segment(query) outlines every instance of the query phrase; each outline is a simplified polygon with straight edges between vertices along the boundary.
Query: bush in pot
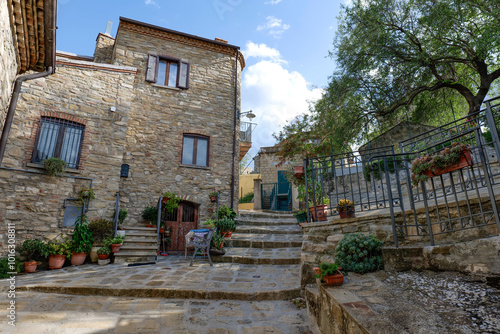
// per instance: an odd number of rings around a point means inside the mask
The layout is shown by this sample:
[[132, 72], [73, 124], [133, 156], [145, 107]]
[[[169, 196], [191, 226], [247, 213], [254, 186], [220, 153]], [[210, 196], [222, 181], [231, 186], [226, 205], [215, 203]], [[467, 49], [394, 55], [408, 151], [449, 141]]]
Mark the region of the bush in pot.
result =
[[104, 245], [106, 247], [111, 247], [111, 251], [114, 253], [120, 252], [119, 251], [121, 246], [125, 237], [126, 236], [118, 236], [118, 235], [114, 237], [110, 237], [105, 240]]
[[100, 247], [104, 245], [104, 240], [113, 234], [113, 221], [102, 218], [98, 218], [92, 220], [88, 225], [93, 237], [93, 246], [91, 251], [90, 256], [92, 262], [97, 262], [97, 251]]
[[219, 232], [220, 230], [221, 235], [225, 237], [230, 237], [232, 234], [236, 229], [236, 224], [234, 220], [226, 217], [221, 219], [216, 223], [217, 229]]
[[30, 273], [35, 272], [39, 261], [43, 259], [46, 251], [47, 245], [42, 241], [38, 239], [26, 239], [23, 243], [19, 250], [20, 253], [25, 260], [24, 264], [25, 272]]
[[71, 263], [74, 265], [79, 265], [83, 264], [85, 260], [87, 255], [91, 252], [93, 241], [93, 236], [91, 231], [85, 214], [80, 215], [76, 222], [72, 237], [72, 252]]
[[72, 242], [68, 240], [62, 241], [51, 241], [47, 243], [47, 246], [43, 255], [46, 257], [49, 256], [49, 269], [57, 269], [61, 268], [64, 264], [66, 258], [70, 259], [71, 255]]
[[97, 254], [99, 259], [107, 259], [109, 256], [111, 252], [111, 251], [109, 247], [103, 246], [104, 247], [100, 247], [97, 251]]
[[330, 263], [322, 262], [319, 267], [319, 271], [316, 275], [316, 278], [320, 278], [321, 281], [325, 281], [327, 285], [342, 285], [343, 281], [343, 275], [340, 271], [340, 267], [335, 263]]

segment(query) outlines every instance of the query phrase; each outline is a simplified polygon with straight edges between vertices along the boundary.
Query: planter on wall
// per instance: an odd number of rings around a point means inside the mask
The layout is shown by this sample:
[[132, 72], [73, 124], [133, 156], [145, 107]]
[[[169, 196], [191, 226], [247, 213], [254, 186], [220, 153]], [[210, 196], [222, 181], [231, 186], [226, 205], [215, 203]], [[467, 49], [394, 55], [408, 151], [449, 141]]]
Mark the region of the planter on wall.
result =
[[[326, 205], [318, 205], [315, 207], [313, 206], [309, 208], [312, 215], [314, 221], [326, 221], [327, 219], [327, 217], [328, 205], [324, 204]], [[316, 214], [317, 212], [317, 216], [316, 218]]]
[[325, 276], [323, 277], [327, 285], [332, 286], [339, 286], [343, 284], [344, 277], [343, 274], [338, 271], [337, 274]]
[[449, 172], [467, 167], [473, 165], [473, 162], [471, 153], [470, 149], [466, 149], [462, 151], [459, 162], [451, 166], [449, 166], [445, 168], [436, 168], [432, 170], [428, 170], [424, 172], [424, 176], [425, 175], [430, 178], [432, 177], [441, 175]]

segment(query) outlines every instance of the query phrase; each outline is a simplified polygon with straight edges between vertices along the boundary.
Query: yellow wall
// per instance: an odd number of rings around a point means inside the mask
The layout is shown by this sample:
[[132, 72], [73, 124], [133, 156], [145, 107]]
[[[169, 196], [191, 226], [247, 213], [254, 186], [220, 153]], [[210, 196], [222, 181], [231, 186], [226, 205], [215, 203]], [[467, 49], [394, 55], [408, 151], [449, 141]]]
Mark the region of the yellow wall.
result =
[[239, 185], [240, 189], [238, 190], [239, 196], [240, 198], [245, 195], [251, 192], [253, 192], [254, 188], [254, 181], [255, 179], [259, 179], [261, 178], [261, 174], [246, 174], [242, 175], [239, 175]]

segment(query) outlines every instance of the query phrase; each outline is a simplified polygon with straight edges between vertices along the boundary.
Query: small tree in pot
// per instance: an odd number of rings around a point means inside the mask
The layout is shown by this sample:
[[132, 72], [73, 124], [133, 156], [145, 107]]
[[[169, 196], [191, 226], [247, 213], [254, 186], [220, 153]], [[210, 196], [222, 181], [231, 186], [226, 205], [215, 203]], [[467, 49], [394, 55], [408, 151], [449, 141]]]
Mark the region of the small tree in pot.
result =
[[20, 248], [19, 251], [22, 256], [26, 262], [24, 262], [25, 272], [30, 273], [35, 272], [39, 261], [43, 259], [46, 252], [47, 245], [43, 241], [36, 239], [27, 239]]

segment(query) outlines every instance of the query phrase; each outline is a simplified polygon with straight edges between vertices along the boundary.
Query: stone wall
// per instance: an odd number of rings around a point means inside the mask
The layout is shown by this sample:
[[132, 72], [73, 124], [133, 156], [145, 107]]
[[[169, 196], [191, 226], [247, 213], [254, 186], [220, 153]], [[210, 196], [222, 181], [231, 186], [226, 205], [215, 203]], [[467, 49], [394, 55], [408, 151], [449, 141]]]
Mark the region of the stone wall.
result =
[[[236, 147], [236, 160], [232, 158], [234, 128], [235, 106], [235, 50], [232, 54], [223, 48], [212, 49], [204, 43], [164, 40], [175, 36], [158, 34], [153, 36], [149, 30], [145, 31], [140, 27], [121, 23], [115, 46], [115, 64], [137, 67], [138, 71], [134, 84], [135, 97], [133, 101], [127, 133], [126, 153], [123, 161], [130, 165], [130, 177], [121, 181], [122, 202], [129, 210], [129, 215], [133, 222], [145, 206], [157, 200], [160, 195], [166, 191], [175, 192], [187, 200], [199, 205], [199, 216], [202, 221], [212, 215], [216, 205], [209, 200], [208, 194], [214, 188], [222, 190], [220, 204], [231, 205], [232, 168], [236, 168], [234, 202], [237, 209], [238, 188], [237, 159], [239, 155], [239, 146]], [[146, 62], [149, 51], [167, 55], [190, 62], [189, 89], [179, 89], [156, 85], [145, 81]], [[209, 167], [194, 167], [181, 164], [183, 134], [197, 134], [209, 137]], [[240, 104], [239, 97], [241, 65], [237, 66], [237, 109]]]
[[17, 70], [17, 63], [16, 56], [12, 34], [7, 3], [7, 0], [0, 0], [0, 41], [3, 41], [0, 45], [0, 123], [0, 134], [3, 126], [9, 104], [14, 82], [16, 78]]
[[[119, 191], [120, 177], [120, 169], [126, 144], [126, 133], [133, 96], [131, 91], [135, 70], [128, 68], [129, 73], [123, 73], [123, 68], [119, 69], [110, 65], [105, 68], [99, 68], [91, 63], [84, 64], [95, 68], [80, 68], [81, 62], [59, 59], [57, 71], [54, 75], [26, 82], [23, 85], [7, 146], [3, 166], [20, 170], [0, 169], [0, 194], [7, 194], [0, 197], [0, 243], [5, 244], [5, 231], [7, 223], [15, 223], [18, 243], [31, 236], [50, 238], [69, 231], [61, 227], [64, 214], [64, 199], [77, 197], [81, 188], [90, 186], [91, 182], [97, 198], [90, 202], [89, 219], [100, 217], [109, 218], [113, 216], [116, 192]], [[43, 172], [41, 165], [30, 163], [41, 115], [52, 116], [85, 124], [85, 132], [79, 169], [68, 171], [64, 177], [51, 177], [38, 173]], [[116, 107], [118, 112], [111, 112], [110, 107]]]
[[113, 60], [113, 54], [115, 39], [108, 35], [100, 33], [96, 40], [96, 45], [94, 53], [94, 62], [99, 63], [106, 63], [111, 64]]

